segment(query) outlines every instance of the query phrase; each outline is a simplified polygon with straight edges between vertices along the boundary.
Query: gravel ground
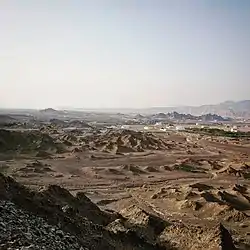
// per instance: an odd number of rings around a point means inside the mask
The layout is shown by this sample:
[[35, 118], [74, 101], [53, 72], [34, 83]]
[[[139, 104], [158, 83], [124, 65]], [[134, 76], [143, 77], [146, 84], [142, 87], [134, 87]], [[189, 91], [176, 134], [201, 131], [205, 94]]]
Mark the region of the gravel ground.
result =
[[87, 250], [89, 249], [80, 246], [76, 238], [76, 237], [64, 232], [58, 227], [50, 225], [43, 219], [30, 214], [20, 209], [14, 204], [8, 201], [0, 201], [0, 249], [3, 250], [42, 250]]

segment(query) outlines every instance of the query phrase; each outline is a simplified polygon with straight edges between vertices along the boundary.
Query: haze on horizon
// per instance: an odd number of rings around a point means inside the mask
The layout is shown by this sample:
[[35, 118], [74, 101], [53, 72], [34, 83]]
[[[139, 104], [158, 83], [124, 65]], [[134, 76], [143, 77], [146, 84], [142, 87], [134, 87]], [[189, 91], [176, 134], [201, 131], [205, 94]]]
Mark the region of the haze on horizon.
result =
[[237, 100], [250, 99], [250, 0], [240, 0], [201, 1], [197, 0], [184, 1], [166, 0], [70, 0], [37, 1], [27, 0], [2, 0], [0, 6], [0, 107], [9, 108], [38, 108], [55, 107], [96, 108], [141, 108], [180, 105], [196, 105], [218, 103], [227, 100]]

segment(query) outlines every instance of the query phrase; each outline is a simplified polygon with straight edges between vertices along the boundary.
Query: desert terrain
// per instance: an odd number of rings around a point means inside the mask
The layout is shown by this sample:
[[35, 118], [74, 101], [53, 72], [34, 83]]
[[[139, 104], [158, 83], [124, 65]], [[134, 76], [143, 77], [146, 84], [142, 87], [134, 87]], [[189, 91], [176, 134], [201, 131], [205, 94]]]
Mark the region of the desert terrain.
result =
[[[0, 243], [1, 249], [50, 249], [45, 243], [40, 241], [33, 235], [33, 231], [46, 226], [46, 230], [60, 231], [60, 243], [53, 245], [53, 249], [178, 249], [183, 250], [250, 249], [250, 132], [222, 132], [199, 129], [162, 129], [164, 122], [154, 127], [145, 129], [145, 126], [152, 126], [141, 121], [143, 116], [137, 116], [138, 122], [135, 121], [135, 116], [118, 115], [106, 118], [104, 114], [94, 116], [89, 114], [84, 119], [80, 118], [67, 123], [61, 119], [59, 114], [52, 110], [47, 110], [40, 114], [44, 118], [44, 113], [49, 112], [50, 120], [42, 121], [41, 117], [18, 121], [7, 117], [9, 126], [4, 125], [0, 130], [0, 196], [1, 200]], [[19, 234], [11, 226], [18, 217], [26, 223], [18, 222]], [[47, 241], [55, 242], [54, 234]], [[34, 216], [37, 224], [31, 224]], [[133, 120], [135, 125], [127, 125]], [[249, 125], [244, 123], [244, 129]], [[11, 210], [12, 214], [7, 213]]]

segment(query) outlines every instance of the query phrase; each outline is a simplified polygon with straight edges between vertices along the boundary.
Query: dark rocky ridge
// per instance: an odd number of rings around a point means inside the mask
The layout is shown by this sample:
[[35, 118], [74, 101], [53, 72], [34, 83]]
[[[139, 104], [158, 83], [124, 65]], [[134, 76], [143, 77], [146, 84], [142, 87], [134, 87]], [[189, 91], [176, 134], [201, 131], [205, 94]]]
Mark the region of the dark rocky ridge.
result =
[[42, 151], [59, 152], [63, 151], [64, 147], [65, 146], [61, 143], [56, 142], [49, 134], [43, 133], [39, 131], [27, 131], [23, 132], [19, 131], [11, 131], [3, 129], [0, 129], [0, 151], [3, 152], [10, 152], [29, 153]]
[[167, 113], [160, 113], [150, 116], [150, 118], [155, 119], [165, 120], [174, 121], [193, 121], [212, 122], [219, 122], [230, 121], [230, 119], [229, 118], [225, 118], [221, 116], [214, 114], [208, 113], [203, 115], [197, 116], [195, 116], [190, 114], [180, 113], [173, 111], [175, 112]]

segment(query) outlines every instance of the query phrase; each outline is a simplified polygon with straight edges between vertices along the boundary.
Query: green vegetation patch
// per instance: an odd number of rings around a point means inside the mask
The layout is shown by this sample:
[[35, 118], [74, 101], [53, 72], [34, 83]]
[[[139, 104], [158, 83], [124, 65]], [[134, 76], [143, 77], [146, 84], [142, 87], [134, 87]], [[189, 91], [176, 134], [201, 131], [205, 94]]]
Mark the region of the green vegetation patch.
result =
[[222, 129], [212, 128], [192, 128], [188, 130], [191, 132], [195, 132], [204, 134], [208, 135], [217, 136], [221, 136], [233, 138], [250, 138], [250, 132], [236, 132], [226, 131]]
[[186, 164], [181, 164], [177, 166], [176, 169], [179, 170], [189, 172], [197, 172], [196, 168], [190, 165]]

